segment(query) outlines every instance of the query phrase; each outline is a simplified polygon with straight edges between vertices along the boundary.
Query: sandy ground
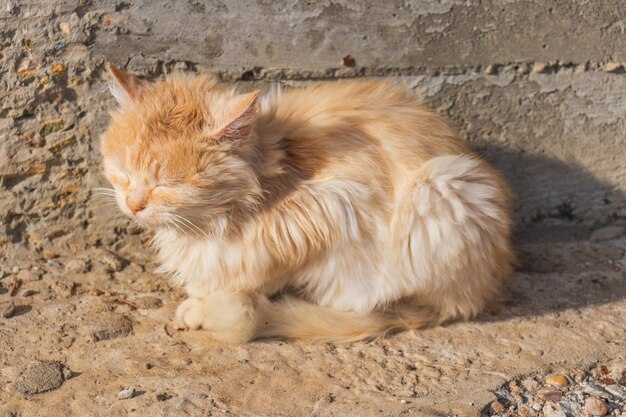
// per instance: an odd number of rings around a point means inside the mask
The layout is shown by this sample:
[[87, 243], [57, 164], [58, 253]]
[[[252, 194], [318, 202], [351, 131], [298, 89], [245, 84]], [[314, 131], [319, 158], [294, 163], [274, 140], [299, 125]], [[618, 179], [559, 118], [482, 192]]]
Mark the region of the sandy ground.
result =
[[[518, 245], [521, 261], [512, 283], [512, 299], [505, 306], [474, 321], [401, 334], [373, 342], [341, 346], [262, 341], [240, 346], [221, 345], [209, 340], [202, 331], [168, 333], [165, 328], [183, 294], [169, 287], [165, 277], [152, 274], [151, 251], [132, 253], [147, 238], [133, 229], [118, 230], [119, 240], [111, 246], [95, 246], [80, 253], [44, 253], [37, 255], [17, 244], [2, 253], [1, 306], [13, 302], [14, 312], [0, 319], [0, 364], [0, 409], [6, 416], [176, 416], [180, 415], [249, 416], [393, 416], [400, 415], [439, 416], [473, 416], [489, 410], [488, 405], [497, 398], [494, 391], [514, 378], [533, 373], [540, 375], [626, 362], [626, 238], [620, 225], [594, 232], [573, 228], [540, 229], [520, 238]], [[37, 360], [56, 361], [65, 366], [65, 381], [30, 380], [32, 390], [54, 388], [44, 393], [24, 394], [27, 364]], [[120, 389], [132, 387], [137, 391], [131, 399], [118, 400]]]

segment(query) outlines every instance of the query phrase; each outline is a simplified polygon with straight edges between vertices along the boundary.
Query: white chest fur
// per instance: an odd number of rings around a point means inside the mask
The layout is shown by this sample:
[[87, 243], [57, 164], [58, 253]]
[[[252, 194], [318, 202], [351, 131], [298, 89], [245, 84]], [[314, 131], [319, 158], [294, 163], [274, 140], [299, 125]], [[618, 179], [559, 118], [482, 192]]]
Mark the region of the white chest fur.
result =
[[159, 271], [170, 275], [174, 284], [186, 287], [188, 291], [205, 293], [239, 286], [236, 279], [243, 265], [241, 247], [218, 238], [208, 239], [195, 239], [179, 235], [170, 230], [161, 230], [156, 233], [155, 240], [158, 250], [158, 256], [161, 264]]

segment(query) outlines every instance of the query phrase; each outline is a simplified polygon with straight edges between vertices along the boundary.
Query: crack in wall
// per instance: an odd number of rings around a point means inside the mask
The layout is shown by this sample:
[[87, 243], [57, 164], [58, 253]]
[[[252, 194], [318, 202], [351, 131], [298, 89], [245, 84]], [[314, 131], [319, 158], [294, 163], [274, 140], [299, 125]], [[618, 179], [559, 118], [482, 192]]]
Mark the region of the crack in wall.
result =
[[327, 68], [323, 69], [289, 68], [271, 68], [259, 67], [236, 69], [216, 69], [208, 67], [189, 61], [172, 61], [165, 63], [158, 61], [148, 70], [140, 71], [153, 76], [158, 76], [164, 72], [168, 73], [179, 70], [211, 72], [225, 81], [279, 81], [283, 80], [306, 81], [314, 81], [368, 77], [439, 76], [448, 76], [474, 74], [481, 74], [497, 76], [502, 74], [513, 75], [541, 74], [554, 75], [575, 73], [579, 74], [591, 72], [607, 73], [619, 75], [626, 74], [626, 63], [616, 62], [603, 63], [599, 62], [571, 63], [553, 62], [544, 63], [540, 62], [503, 63], [499, 64], [468, 66], [434, 66], [386, 67]]

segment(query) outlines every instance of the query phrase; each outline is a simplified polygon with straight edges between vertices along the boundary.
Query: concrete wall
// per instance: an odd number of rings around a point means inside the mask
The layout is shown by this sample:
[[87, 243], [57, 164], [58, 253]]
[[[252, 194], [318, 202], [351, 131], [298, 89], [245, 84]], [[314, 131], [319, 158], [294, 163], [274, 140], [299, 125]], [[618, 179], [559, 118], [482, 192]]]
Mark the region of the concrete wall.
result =
[[[375, 1], [164, 1], [52, 0], [47, 2], [5, 0], [0, 11], [0, 212], [1, 223], [0, 244], [25, 243], [25, 248], [45, 250], [60, 245], [113, 244], [123, 239], [128, 222], [89, 199], [91, 187], [101, 184], [95, 143], [107, 120], [107, 111], [113, 104], [103, 81], [103, 63], [108, 60], [151, 78], [173, 70], [212, 71], [227, 80], [244, 84], [278, 82], [292, 85], [344, 77], [371, 76], [398, 76], [417, 89], [439, 111], [449, 116], [475, 148], [502, 168], [520, 197], [516, 209], [520, 231], [547, 224], [600, 224], [626, 215], [626, 77], [623, 64], [626, 60], [626, 6], [622, 0], [482, 1], [473, 0]], [[353, 68], [343, 65], [342, 58], [349, 54], [356, 60]]]

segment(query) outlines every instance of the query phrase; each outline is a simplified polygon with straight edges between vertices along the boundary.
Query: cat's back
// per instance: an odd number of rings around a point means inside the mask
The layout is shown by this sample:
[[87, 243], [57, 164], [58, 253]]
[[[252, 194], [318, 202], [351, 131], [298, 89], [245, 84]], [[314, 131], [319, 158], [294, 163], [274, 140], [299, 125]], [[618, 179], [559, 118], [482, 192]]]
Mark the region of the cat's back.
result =
[[375, 147], [383, 153], [382, 157], [390, 158], [396, 166], [404, 168], [418, 165], [438, 155], [466, 153], [468, 147], [460, 140], [444, 119], [422, 103], [417, 94], [399, 80], [385, 79], [381, 80], [343, 80], [274, 92], [267, 99], [262, 107], [260, 121], [262, 130], [278, 132], [283, 136], [315, 148], [331, 150], [334, 154], [344, 155]]

